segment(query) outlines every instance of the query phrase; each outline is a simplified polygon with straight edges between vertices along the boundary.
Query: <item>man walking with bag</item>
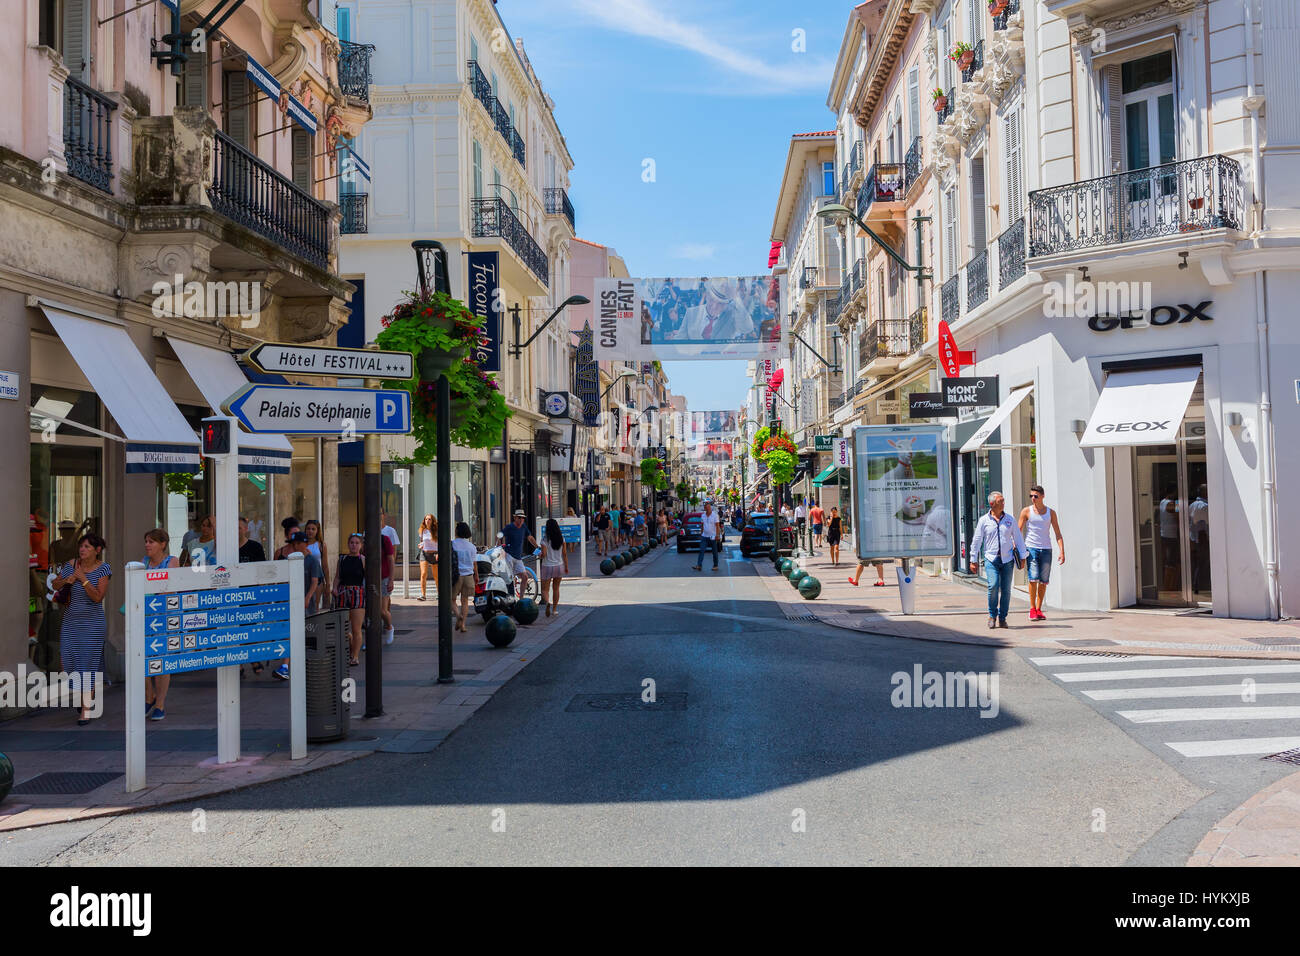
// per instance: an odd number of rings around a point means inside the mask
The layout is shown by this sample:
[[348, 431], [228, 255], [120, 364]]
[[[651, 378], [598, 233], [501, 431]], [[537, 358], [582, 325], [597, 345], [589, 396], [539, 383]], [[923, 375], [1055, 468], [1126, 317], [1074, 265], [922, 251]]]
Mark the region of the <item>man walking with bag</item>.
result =
[[1006, 514], [1004, 496], [996, 491], [989, 495], [989, 512], [980, 518], [975, 531], [970, 550], [971, 562], [971, 573], [978, 573], [978, 562], [982, 557], [988, 589], [989, 628], [1006, 628], [1014, 569], [1023, 563], [1026, 549], [1018, 524]]
[[720, 516], [713, 511], [712, 503], [706, 501], [701, 519], [701, 536], [697, 562], [693, 570], [701, 571], [705, 550], [707, 547], [713, 558], [713, 571], [718, 571], [718, 556], [721, 544], [721, 527]]

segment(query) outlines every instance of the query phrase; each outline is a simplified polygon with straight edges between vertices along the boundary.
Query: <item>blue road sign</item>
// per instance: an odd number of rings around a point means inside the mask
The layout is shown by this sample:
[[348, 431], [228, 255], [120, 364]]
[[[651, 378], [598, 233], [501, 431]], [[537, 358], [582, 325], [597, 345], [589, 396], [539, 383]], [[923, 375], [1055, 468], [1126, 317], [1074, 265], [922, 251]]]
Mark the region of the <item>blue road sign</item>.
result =
[[219, 610], [175, 612], [147, 615], [145, 630], [146, 636], [175, 631], [195, 631], [213, 628], [236, 628], [274, 621], [288, 620], [290, 616], [290, 607], [288, 603], [247, 605]]
[[[199, 591], [150, 594], [145, 597], [145, 615], [164, 615], [190, 611], [196, 611], [275, 602], [287, 602], [289, 598], [289, 584], [279, 584], [243, 587], [234, 587]], [[146, 634], [150, 633], [146, 626]]]
[[165, 676], [186, 672], [283, 658], [289, 656], [289, 640], [271, 643], [247, 645], [175, 654], [152, 658], [146, 664], [147, 676]]
[[410, 393], [404, 390], [250, 384], [225, 403], [223, 411], [239, 420], [249, 431], [295, 434], [316, 434], [349, 437], [365, 434], [408, 434], [411, 430]]
[[289, 638], [289, 624], [287, 620], [230, 631], [222, 630], [170, 633], [153, 636], [145, 635], [146, 656], [150, 658], [189, 651], [271, 642], [287, 642]]

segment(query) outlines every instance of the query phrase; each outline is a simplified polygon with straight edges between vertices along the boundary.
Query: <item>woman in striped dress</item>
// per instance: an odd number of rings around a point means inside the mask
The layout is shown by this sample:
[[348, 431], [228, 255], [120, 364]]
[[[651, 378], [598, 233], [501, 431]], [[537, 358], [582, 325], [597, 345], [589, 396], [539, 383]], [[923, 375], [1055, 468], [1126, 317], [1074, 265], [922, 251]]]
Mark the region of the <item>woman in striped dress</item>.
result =
[[101, 560], [107, 543], [95, 533], [86, 533], [78, 540], [78, 560], [62, 564], [51, 588], [57, 590], [70, 585], [71, 596], [63, 615], [60, 643], [63, 669], [65, 673], [78, 675], [82, 698], [78, 726], [88, 725], [96, 675], [103, 673], [106, 621], [103, 602], [112, 572], [108, 564]]

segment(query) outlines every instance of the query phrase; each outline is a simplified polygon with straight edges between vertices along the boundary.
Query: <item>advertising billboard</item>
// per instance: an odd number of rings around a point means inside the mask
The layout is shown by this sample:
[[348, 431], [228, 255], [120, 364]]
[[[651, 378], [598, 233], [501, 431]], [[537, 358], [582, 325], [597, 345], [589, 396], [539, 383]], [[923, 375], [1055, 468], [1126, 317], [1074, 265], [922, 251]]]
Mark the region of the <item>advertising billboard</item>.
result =
[[855, 427], [851, 440], [854, 500], [857, 519], [853, 527], [858, 558], [946, 556], [951, 554], [952, 507], [948, 452], [944, 426], [910, 425], [883, 425]]
[[476, 348], [476, 359], [481, 369], [487, 372], [501, 372], [501, 325], [500, 316], [494, 307], [499, 285], [499, 252], [469, 252], [468, 257], [468, 278], [469, 294], [467, 303], [472, 313], [485, 320], [485, 341]]
[[780, 279], [774, 276], [749, 277], [619, 278], [594, 280], [595, 358], [599, 360], [675, 360], [756, 359], [780, 357], [787, 332], [780, 318]]
[[699, 442], [691, 446], [690, 461], [696, 464], [729, 464], [733, 459], [733, 450], [732, 445], [729, 441], [714, 440]]
[[691, 433], [689, 439], [696, 442], [709, 439], [735, 436], [738, 429], [738, 413], [733, 410], [714, 410], [690, 412]]

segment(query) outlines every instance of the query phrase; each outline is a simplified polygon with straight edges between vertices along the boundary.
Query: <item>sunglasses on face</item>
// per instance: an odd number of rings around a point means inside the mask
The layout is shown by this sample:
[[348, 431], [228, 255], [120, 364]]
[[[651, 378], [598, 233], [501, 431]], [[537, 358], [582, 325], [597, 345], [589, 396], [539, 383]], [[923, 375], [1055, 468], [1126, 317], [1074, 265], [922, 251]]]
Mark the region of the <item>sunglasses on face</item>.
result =
[[1031, 493], [1029, 498], [1036, 500], [1040, 497], [1039, 495], [1035, 493]]

